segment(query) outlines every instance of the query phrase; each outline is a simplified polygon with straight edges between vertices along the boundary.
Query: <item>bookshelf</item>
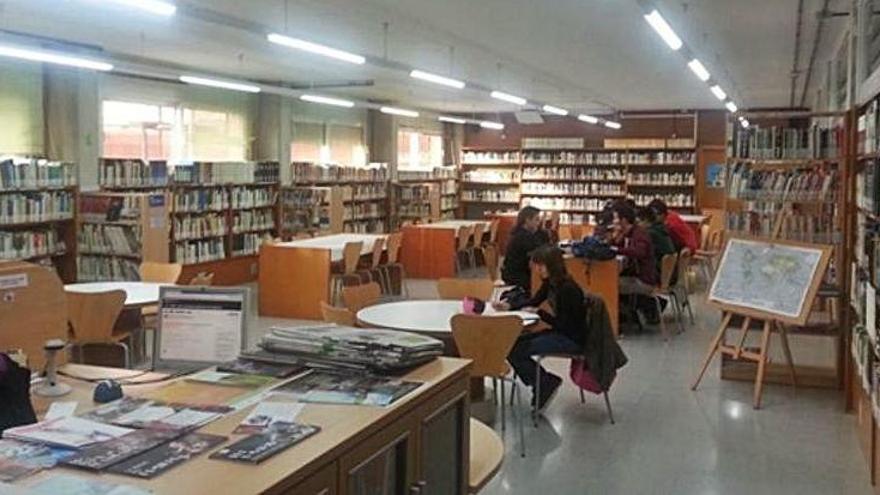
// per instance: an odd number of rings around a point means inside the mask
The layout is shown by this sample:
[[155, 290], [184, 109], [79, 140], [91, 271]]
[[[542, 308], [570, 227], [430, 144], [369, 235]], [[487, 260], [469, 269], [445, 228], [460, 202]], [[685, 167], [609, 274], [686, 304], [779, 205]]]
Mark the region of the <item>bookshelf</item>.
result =
[[139, 268], [142, 261], [169, 262], [168, 240], [169, 236], [169, 197], [167, 193], [90, 192], [79, 195], [79, 214], [77, 218], [78, 245], [77, 260], [78, 282], [140, 280]]
[[520, 188], [522, 173], [522, 155], [519, 148], [465, 148], [462, 152], [460, 163], [461, 167], [461, 193], [460, 202], [467, 218], [482, 218], [482, 213], [487, 207], [493, 209], [515, 207], [521, 202]]
[[437, 167], [430, 171], [416, 170], [399, 170], [397, 184], [403, 186], [415, 184], [420, 185], [433, 185], [437, 188], [438, 201], [436, 214], [432, 211], [431, 218], [442, 220], [456, 218], [459, 210], [461, 208], [458, 173], [456, 169], [451, 167]]
[[150, 161], [138, 159], [101, 158], [99, 166], [98, 176], [99, 186], [104, 190], [140, 190], [151, 191], [160, 190], [168, 186], [169, 180], [168, 165], [167, 161], [161, 160]]
[[335, 187], [341, 189], [343, 208], [342, 220], [343, 226], [342, 231], [353, 233], [383, 233], [387, 231], [390, 219], [388, 194], [389, 186], [388, 168], [385, 164], [374, 163], [362, 168], [336, 165], [316, 164], [305, 162], [293, 162], [291, 166], [294, 187]]
[[306, 234], [315, 236], [339, 233], [343, 232], [343, 223], [344, 207], [342, 190], [337, 187], [316, 187], [303, 186], [299, 187], [283, 187], [280, 192], [279, 203], [279, 237], [288, 240], [297, 235]]
[[431, 183], [410, 183], [402, 184], [393, 184], [393, 193], [392, 200], [395, 207], [392, 224], [399, 229], [402, 223], [408, 221], [418, 223], [422, 223], [439, 219], [441, 215], [440, 208], [441, 198], [439, 184]]
[[76, 185], [77, 171], [75, 164], [33, 158], [9, 157], [0, 159], [0, 260], [26, 261], [54, 268], [64, 283], [76, 281], [76, 237], [75, 222], [77, 189]]

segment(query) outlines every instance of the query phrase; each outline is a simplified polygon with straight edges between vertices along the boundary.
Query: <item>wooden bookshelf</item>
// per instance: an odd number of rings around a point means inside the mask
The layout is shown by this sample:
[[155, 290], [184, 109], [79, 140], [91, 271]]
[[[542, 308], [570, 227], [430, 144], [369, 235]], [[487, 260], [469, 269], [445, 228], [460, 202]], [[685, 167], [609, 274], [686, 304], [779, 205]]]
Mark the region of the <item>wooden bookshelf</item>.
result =
[[441, 216], [441, 203], [440, 184], [429, 183], [409, 183], [403, 184], [397, 183], [392, 185], [391, 203], [395, 206], [392, 218], [392, 226], [397, 230], [404, 222], [423, 223], [439, 220]]
[[335, 165], [327, 165], [299, 162], [291, 163], [292, 185], [298, 187], [339, 187], [342, 193], [343, 209], [343, 232], [354, 233], [385, 233], [388, 229], [390, 220], [388, 195], [389, 187], [388, 169], [386, 164], [371, 164], [367, 167], [351, 167]]
[[289, 240], [297, 235], [306, 234], [314, 236], [342, 233], [344, 228], [343, 223], [344, 209], [343, 192], [341, 188], [335, 187], [292, 186], [281, 188], [279, 199], [279, 236], [284, 240]]
[[25, 158], [12, 158], [0, 161], [0, 261], [25, 261], [54, 268], [63, 282], [72, 282], [76, 280], [76, 206], [78, 190], [76, 183], [77, 172], [75, 164]]
[[460, 163], [461, 172], [460, 181], [461, 194], [460, 198], [464, 218], [482, 218], [486, 205], [518, 205], [521, 200], [520, 189], [522, 174], [522, 156], [520, 148], [463, 148]]

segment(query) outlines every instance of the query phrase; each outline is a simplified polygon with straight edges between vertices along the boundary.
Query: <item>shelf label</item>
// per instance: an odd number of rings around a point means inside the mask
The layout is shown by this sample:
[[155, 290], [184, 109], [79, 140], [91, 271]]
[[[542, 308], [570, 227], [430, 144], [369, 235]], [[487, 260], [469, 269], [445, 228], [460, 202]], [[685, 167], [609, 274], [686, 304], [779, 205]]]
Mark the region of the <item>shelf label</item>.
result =
[[29, 285], [29, 281], [27, 273], [21, 273], [10, 275], [0, 276], [0, 290], [7, 290], [11, 289], [27, 287]]

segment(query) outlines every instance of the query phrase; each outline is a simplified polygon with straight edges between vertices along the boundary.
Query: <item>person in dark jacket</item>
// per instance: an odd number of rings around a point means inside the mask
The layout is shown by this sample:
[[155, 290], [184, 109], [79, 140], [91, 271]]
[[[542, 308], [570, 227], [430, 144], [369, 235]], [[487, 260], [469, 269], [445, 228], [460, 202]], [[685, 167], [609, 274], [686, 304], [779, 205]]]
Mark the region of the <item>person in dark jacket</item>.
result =
[[658, 280], [659, 280], [661, 264], [663, 257], [670, 254], [676, 254], [677, 250], [664, 223], [659, 219], [654, 211], [650, 208], [640, 208], [637, 213], [640, 226], [647, 231], [652, 243]]
[[[508, 360], [521, 380], [534, 389], [536, 385], [537, 368], [532, 356], [537, 354], [554, 353], [568, 353], [579, 354], [583, 351], [586, 341], [586, 309], [583, 290], [569, 275], [566, 270], [561, 250], [553, 246], [543, 246], [532, 253], [530, 258], [542, 279], [542, 286], [532, 299], [520, 306], [512, 307], [508, 302], [495, 303], [496, 309], [503, 310], [523, 309], [537, 313], [543, 322], [550, 326], [550, 330], [526, 334], [519, 338], [508, 356]], [[555, 395], [562, 381], [560, 377], [548, 372], [542, 368], [541, 375], [540, 397], [533, 396], [533, 401], [537, 403], [538, 410], [543, 410]], [[551, 311], [536, 309], [545, 302], [549, 304]]]
[[658, 282], [658, 274], [655, 261], [654, 248], [649, 234], [641, 227], [636, 224], [635, 212], [627, 206], [621, 204], [615, 206], [613, 211], [614, 217], [614, 233], [612, 237], [612, 243], [620, 254], [626, 257], [626, 266], [622, 274], [620, 282], [620, 294], [649, 293]]
[[531, 290], [531, 272], [529, 264], [529, 257], [531, 252], [540, 247], [549, 243], [550, 239], [546, 231], [540, 229], [541, 221], [541, 210], [531, 206], [526, 206], [520, 210], [517, 219], [517, 223], [511, 234], [506, 251], [501, 273], [503, 281], [507, 284], [522, 288], [529, 294]]

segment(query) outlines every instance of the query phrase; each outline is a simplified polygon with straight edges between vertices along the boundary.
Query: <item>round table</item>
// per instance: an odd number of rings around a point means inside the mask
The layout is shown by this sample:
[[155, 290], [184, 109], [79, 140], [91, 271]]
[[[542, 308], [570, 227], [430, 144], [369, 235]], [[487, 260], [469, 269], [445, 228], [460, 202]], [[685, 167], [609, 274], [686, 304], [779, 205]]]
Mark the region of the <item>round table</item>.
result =
[[[357, 318], [363, 325], [403, 331], [431, 334], [451, 334], [450, 320], [454, 315], [463, 313], [461, 300], [417, 300], [388, 303], [368, 307], [358, 311]], [[491, 316], [516, 315], [523, 319], [525, 325], [530, 325], [538, 322], [539, 318], [536, 314], [518, 311], [498, 312], [488, 305], [483, 315]]]
[[126, 308], [133, 308], [154, 305], [159, 303], [159, 297], [160, 287], [170, 285], [165, 284], [146, 282], [91, 282], [87, 283], [82, 283], [68, 284], [64, 286], [65, 291], [76, 293], [91, 293], [121, 290], [126, 293], [126, 299], [124, 304]]

